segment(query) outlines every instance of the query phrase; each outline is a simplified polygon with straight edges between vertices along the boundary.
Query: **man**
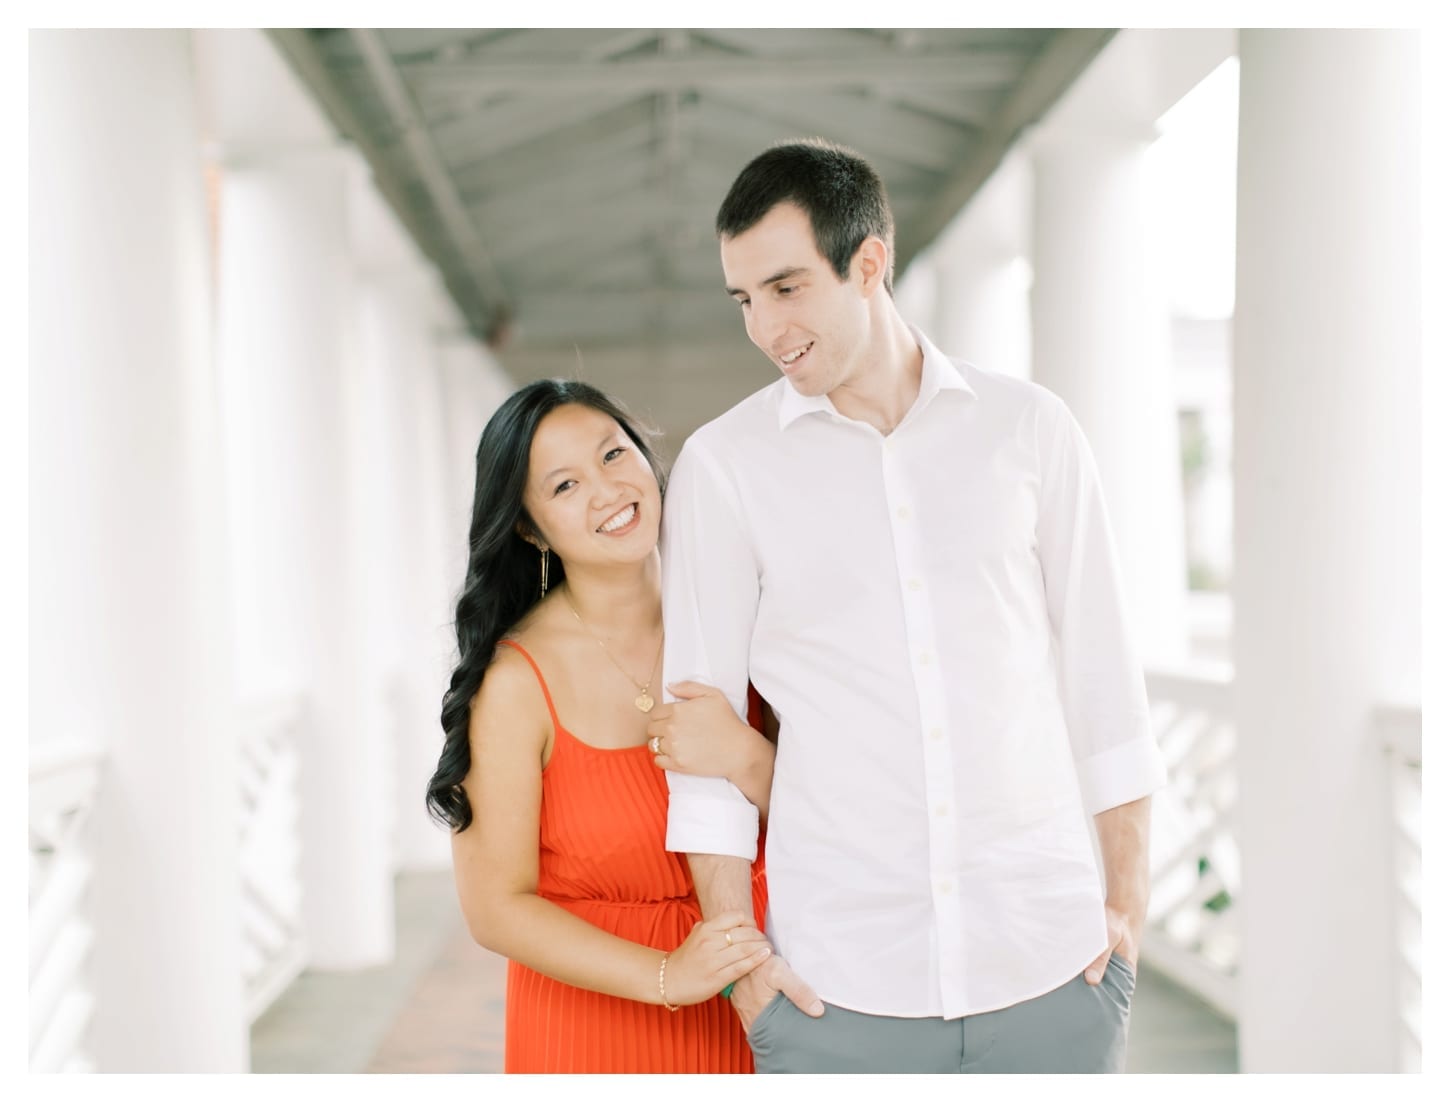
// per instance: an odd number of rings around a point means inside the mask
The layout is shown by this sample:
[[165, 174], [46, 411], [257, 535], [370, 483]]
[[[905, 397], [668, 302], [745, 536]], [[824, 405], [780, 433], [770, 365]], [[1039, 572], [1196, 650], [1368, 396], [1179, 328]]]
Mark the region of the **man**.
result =
[[[1148, 795], [1164, 782], [1141, 677], [1125, 629], [1106, 514], [1087, 444], [1062, 402], [1043, 388], [947, 359], [899, 316], [892, 298], [893, 222], [878, 175], [852, 151], [814, 140], [772, 147], [741, 171], [716, 218], [727, 292], [738, 302], [749, 336], [784, 375], [689, 438], [671, 475], [664, 531], [665, 679], [717, 685], [740, 712], [751, 680], [781, 721], [765, 853], [770, 897], [766, 932], [778, 952], [727, 994], [747, 1029], [760, 1071], [1122, 1071], [1137, 946], [1146, 908]], [[750, 908], [748, 867], [757, 845], [757, 813], [727, 781], [672, 773], [668, 848], [687, 853], [705, 915]], [[1107, 884], [1101, 885], [1086, 817], [1093, 815]]]

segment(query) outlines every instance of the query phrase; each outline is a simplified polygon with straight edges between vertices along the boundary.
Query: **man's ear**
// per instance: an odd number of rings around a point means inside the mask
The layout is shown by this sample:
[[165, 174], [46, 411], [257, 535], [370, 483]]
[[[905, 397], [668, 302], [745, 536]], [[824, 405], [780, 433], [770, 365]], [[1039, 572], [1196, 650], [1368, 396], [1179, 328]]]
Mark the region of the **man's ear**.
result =
[[885, 243], [878, 235], [868, 235], [862, 242], [853, 258], [853, 270], [864, 297], [869, 297], [884, 281], [888, 268], [889, 256]]

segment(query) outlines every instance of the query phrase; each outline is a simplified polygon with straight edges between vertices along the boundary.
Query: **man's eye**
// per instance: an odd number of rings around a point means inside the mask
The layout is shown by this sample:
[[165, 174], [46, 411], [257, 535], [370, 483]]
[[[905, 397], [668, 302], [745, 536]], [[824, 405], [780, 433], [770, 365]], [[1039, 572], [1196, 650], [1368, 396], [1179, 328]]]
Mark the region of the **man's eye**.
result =
[[742, 308], [746, 307], [750, 304], [750, 300], [745, 298], [735, 300], [737, 303]]
[[779, 294], [786, 296], [791, 295], [799, 289], [795, 284], [790, 286], [781, 286], [778, 290]]
[[557, 486], [554, 492], [555, 496], [569, 489], [575, 484], [575, 480], [565, 480]]

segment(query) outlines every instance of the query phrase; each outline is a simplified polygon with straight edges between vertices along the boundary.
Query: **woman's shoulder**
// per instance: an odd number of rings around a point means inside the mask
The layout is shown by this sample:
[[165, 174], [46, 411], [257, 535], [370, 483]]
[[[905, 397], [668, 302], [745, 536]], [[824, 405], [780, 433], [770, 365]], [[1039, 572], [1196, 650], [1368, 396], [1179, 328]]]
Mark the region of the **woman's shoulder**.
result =
[[539, 677], [529, 659], [515, 647], [500, 642], [486, 671], [473, 702], [472, 710], [476, 737], [490, 730], [508, 730], [513, 737], [526, 733], [536, 733], [541, 745], [546, 741], [553, 727], [550, 711]]
[[533, 678], [533, 666], [550, 666], [557, 646], [559, 626], [551, 608], [547, 607], [550, 603], [547, 599], [538, 604], [505, 635], [495, 650], [494, 664], [501, 663], [517, 675], [519, 671], [526, 671]]

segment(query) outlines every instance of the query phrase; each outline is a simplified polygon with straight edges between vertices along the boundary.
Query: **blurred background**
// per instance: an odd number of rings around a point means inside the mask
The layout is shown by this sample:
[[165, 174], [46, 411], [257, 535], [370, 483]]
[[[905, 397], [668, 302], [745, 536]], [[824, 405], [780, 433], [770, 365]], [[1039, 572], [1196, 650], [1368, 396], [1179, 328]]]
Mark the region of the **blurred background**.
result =
[[500, 1071], [503, 963], [468, 940], [452, 889], [447, 835], [426, 818], [422, 795], [442, 741], [437, 714], [453, 656], [450, 607], [461, 583], [477, 434], [510, 390], [540, 376], [584, 377], [660, 427], [667, 456], [698, 426], [776, 377], [723, 292], [713, 214], [738, 169], [773, 141], [818, 135], [860, 150], [884, 176], [896, 217], [897, 304], [946, 353], [1048, 386], [1065, 398], [1090, 439], [1103, 478], [1171, 785], [1154, 802], [1152, 902], [1128, 1053], [1135, 1071], [1416, 1071], [1420, 1070], [1421, 137], [1447, 121], [1424, 97], [1415, 31], [991, 29], [828, 30], [591, 29], [30, 31], [29, 42], [29, 1050], [31, 1071]]

